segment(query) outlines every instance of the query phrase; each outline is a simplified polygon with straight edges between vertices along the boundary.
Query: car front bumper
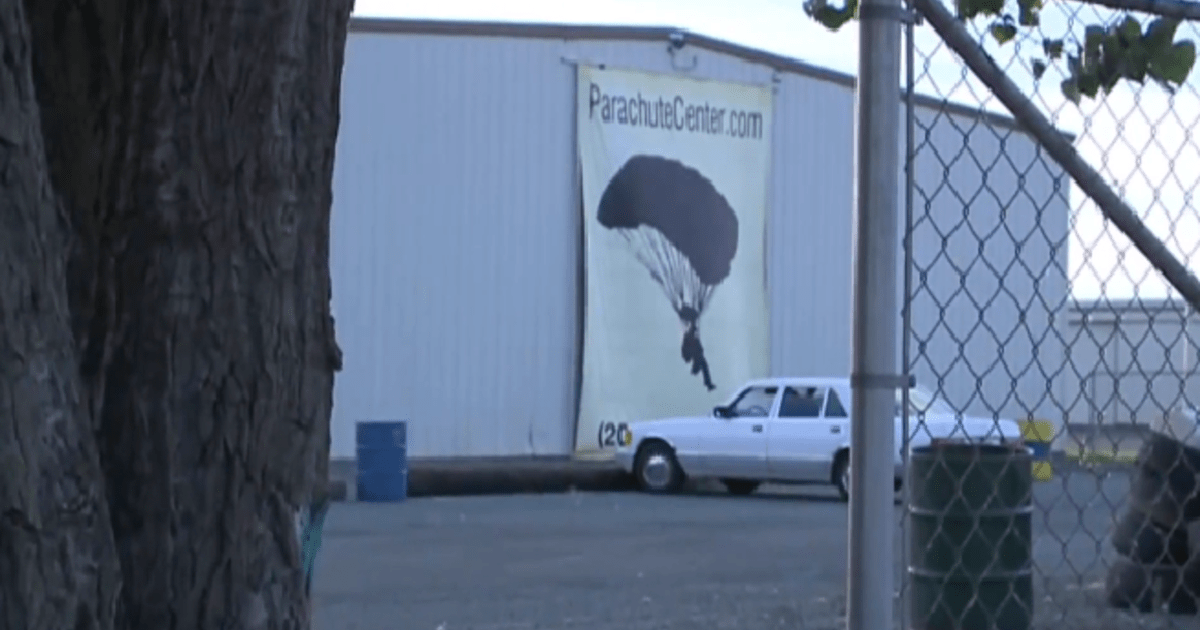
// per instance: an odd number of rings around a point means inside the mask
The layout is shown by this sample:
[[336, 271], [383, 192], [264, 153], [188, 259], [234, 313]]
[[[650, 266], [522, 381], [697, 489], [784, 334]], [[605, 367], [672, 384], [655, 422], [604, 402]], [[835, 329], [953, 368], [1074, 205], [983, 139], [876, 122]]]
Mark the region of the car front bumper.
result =
[[614, 455], [614, 460], [625, 472], [629, 473], [633, 472], [635, 454], [633, 448], [628, 446], [618, 448]]

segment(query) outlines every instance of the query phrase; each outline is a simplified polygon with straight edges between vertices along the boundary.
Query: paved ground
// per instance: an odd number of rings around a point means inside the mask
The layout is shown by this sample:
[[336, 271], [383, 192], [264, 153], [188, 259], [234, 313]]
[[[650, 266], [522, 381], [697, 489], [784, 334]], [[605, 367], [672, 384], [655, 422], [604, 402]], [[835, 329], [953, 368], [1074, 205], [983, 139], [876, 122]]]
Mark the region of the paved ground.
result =
[[[336, 504], [330, 515], [316, 578], [315, 609], [317, 630], [613, 630], [830, 629], [843, 627], [847, 508], [824, 489], [787, 489], [741, 498], [708, 492], [664, 498], [631, 493], [540, 495], [412, 500], [400, 505]], [[1039, 628], [1103, 630], [1140, 624], [1097, 606], [1108, 551], [1105, 539], [1113, 510], [1123, 504], [1128, 482], [1122, 473], [1102, 475], [1078, 472], [1038, 485], [1035, 524]]]

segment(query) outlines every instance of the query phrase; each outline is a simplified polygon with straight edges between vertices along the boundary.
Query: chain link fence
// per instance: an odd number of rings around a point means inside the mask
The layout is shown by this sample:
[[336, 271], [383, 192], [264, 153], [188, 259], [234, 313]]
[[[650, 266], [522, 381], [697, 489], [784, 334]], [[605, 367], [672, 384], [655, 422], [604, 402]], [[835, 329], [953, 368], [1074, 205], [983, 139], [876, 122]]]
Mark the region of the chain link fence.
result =
[[[998, 120], [1011, 112], [933, 24], [925, 3], [912, 3], [926, 18], [908, 29], [909, 85], [913, 92], [973, 106], [975, 113], [921, 105], [909, 108], [907, 197], [909, 270], [905, 279], [903, 363], [920, 384], [969, 421], [1010, 421], [1022, 435], [1031, 453], [956, 451], [952, 445], [913, 452], [905, 499], [901, 583], [906, 628], [1102, 628], [1195, 627], [1200, 589], [1200, 488], [1200, 437], [1192, 437], [1200, 395], [1200, 321], [1163, 275], [1161, 260], [1148, 261], [1023, 124]], [[1092, 26], [1106, 27], [1127, 15], [1082, 3], [1053, 3], [1043, 7], [1039, 26], [1016, 28], [1016, 38], [1000, 46], [984, 18], [961, 24], [995, 64], [1071, 143], [1175, 259], [1190, 268], [1200, 249], [1200, 215], [1192, 200], [1200, 178], [1200, 94], [1194, 77], [1171, 94], [1156, 83], [1119, 82], [1111, 93], [1075, 104], [1062, 94], [1063, 63], [1052, 63], [1038, 80], [1033, 68], [1054, 40], [1063, 40], [1068, 53]], [[929, 425], [937, 410], [912, 408], [909, 420], [914, 443], [944, 435]], [[1176, 37], [1200, 42], [1200, 29], [1184, 22]], [[1144, 24], [1154, 16], [1135, 15]]]

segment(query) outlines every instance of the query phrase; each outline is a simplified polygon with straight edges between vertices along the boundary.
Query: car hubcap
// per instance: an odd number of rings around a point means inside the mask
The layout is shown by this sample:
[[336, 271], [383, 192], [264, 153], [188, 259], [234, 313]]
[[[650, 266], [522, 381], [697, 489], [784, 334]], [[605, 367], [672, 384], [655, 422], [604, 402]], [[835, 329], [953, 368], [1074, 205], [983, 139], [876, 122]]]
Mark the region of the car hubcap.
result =
[[666, 456], [660, 453], [654, 453], [648, 457], [642, 473], [644, 481], [651, 487], [662, 487], [667, 484], [670, 474], [670, 464]]
[[850, 468], [848, 464], [843, 470], [841, 482], [844, 489], [848, 493], [850, 489]]

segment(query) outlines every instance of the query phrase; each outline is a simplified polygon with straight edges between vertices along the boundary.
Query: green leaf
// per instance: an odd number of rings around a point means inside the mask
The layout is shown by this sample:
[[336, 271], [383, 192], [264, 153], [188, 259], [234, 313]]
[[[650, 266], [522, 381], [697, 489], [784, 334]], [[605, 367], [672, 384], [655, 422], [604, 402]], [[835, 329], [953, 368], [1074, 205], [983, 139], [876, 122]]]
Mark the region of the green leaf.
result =
[[1095, 71], [1090, 72], [1084, 72], [1076, 77], [1079, 91], [1083, 95], [1093, 99], [1098, 94], [1101, 84], [1101, 80], [1099, 74]]
[[1105, 59], [1120, 58], [1123, 54], [1125, 48], [1118, 30], [1114, 29], [1107, 33], [1101, 38], [1098, 49], [1101, 59]]
[[1045, 54], [1052, 59], [1060, 59], [1064, 50], [1064, 41], [1061, 39], [1043, 39], [1043, 49]]
[[1180, 21], [1172, 18], [1159, 18], [1154, 20], [1147, 26], [1145, 35], [1143, 36], [1142, 41], [1151, 57], [1166, 51], [1172, 46]]
[[1186, 40], [1176, 44], [1167, 52], [1153, 59], [1152, 61], [1157, 71], [1158, 76], [1167, 81], [1180, 86], [1186, 81], [1194, 66], [1196, 58], [1196, 46], [1192, 41]]
[[1040, 11], [1043, 7], [1042, 0], [1018, 0], [1019, 12], [1018, 21], [1021, 26], [1036, 26], [1040, 24]]
[[[1108, 94], [1123, 77], [1138, 80], [1145, 75], [1145, 71], [1148, 64], [1144, 48], [1141, 43], [1140, 26], [1134, 21], [1126, 20], [1119, 24], [1113, 24], [1101, 39], [1098, 48], [1098, 52], [1094, 52], [1085, 59], [1085, 69], [1096, 74], [1100, 85]], [[1128, 34], [1135, 31], [1137, 35], [1131, 39]]]
[[1144, 83], [1149, 71], [1149, 60], [1145, 57], [1131, 57], [1126, 59], [1123, 70], [1123, 76], [1140, 84]]
[[1118, 40], [1124, 47], [1128, 47], [1132, 42], [1140, 42], [1142, 35], [1142, 28], [1140, 22], [1135, 18], [1131, 16], [1127, 16], [1117, 29], [1115, 29]]
[[807, 0], [803, 6], [806, 13], [827, 28], [834, 31], [839, 29], [856, 16], [859, 2], [855, 0], [846, 0], [846, 4], [839, 9], [828, 5], [827, 0]]
[[1140, 38], [1133, 42], [1126, 48], [1120, 67], [1122, 76], [1139, 83], [1143, 83], [1149, 68], [1150, 57], [1147, 49]]
[[1033, 75], [1036, 80], [1040, 80], [1046, 71], [1048, 66], [1044, 60], [1035, 58], [1031, 62]]
[[1063, 96], [1077, 105], [1081, 102], [1081, 93], [1079, 88], [1078, 81], [1074, 78], [1065, 79], [1061, 84], [1061, 88]]
[[[1123, 73], [1123, 68], [1119, 67], [1119, 62], [1114, 62], [1114, 68], [1104, 68], [1102, 72], [1098, 73], [1097, 78], [1098, 85], [1104, 90], [1105, 94], [1109, 94], [1118, 82], [1124, 77]], [[1094, 96], [1093, 93], [1088, 96]]]
[[989, 30], [991, 34], [999, 44], [1003, 45], [1014, 39], [1017, 34], [1017, 27], [1011, 23], [1011, 18], [1008, 20], [998, 20], [992, 23]]
[[1084, 43], [1082, 49], [1084, 58], [1086, 59], [1091, 56], [1096, 56], [1098, 59], [1101, 44], [1106, 36], [1106, 32], [1103, 27], [1096, 25], [1090, 25], [1085, 28]]
[[956, 5], [959, 18], [966, 20], [972, 19], [980, 15], [998, 15], [1003, 11], [1005, 0], [956, 0]]

